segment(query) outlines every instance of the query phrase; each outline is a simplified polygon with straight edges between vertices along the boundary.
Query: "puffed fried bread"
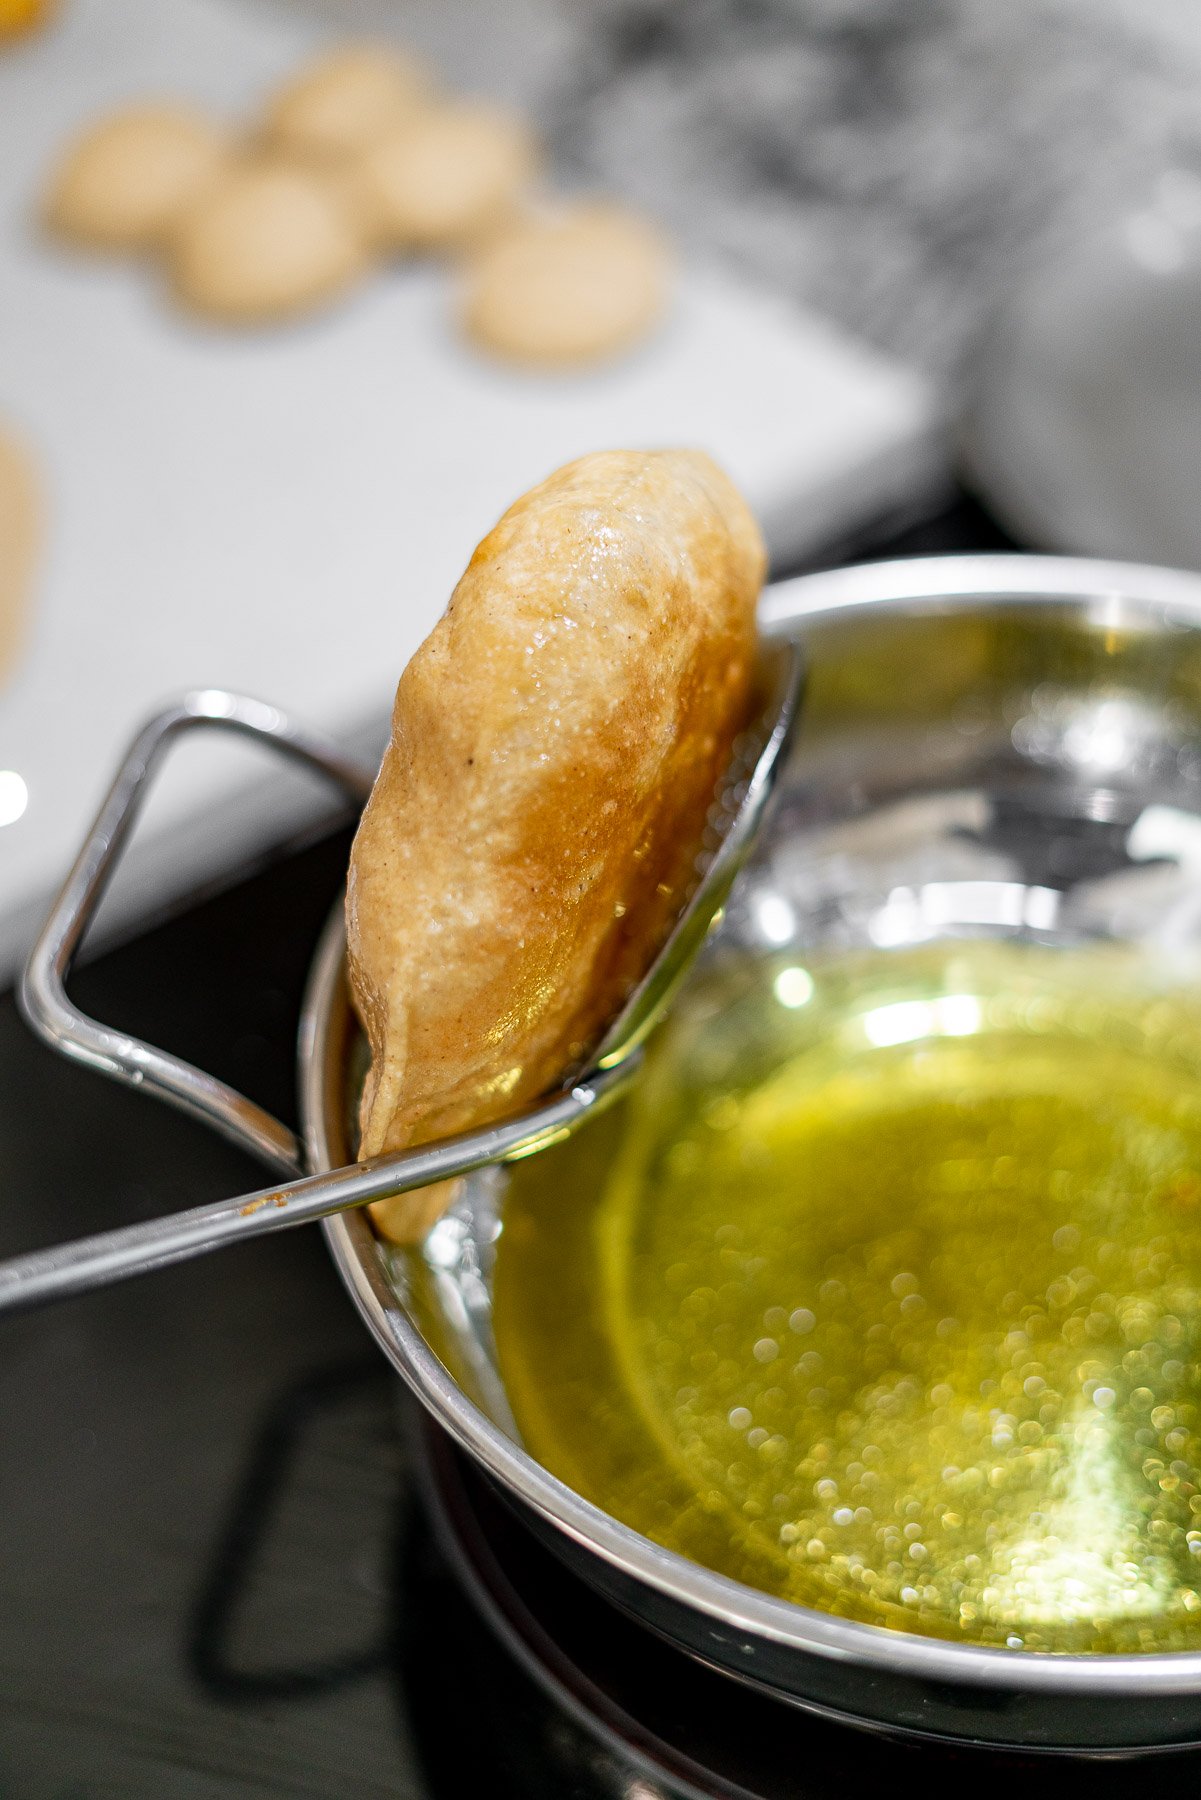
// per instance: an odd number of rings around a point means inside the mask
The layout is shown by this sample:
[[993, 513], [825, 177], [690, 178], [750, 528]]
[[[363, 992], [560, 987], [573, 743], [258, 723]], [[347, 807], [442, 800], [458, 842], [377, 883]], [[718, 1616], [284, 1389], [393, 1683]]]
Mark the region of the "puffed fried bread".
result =
[[[517, 501], [478, 547], [441, 620], [400, 677], [389, 746], [351, 852], [347, 907], [350, 987], [370, 1044], [371, 1064], [362, 1099], [360, 1156], [367, 1157], [496, 1120], [537, 1098], [583, 1060], [659, 950], [687, 897], [712, 797], [749, 710], [755, 657], [755, 608], [766, 560], [757, 524], [734, 486], [706, 455], [688, 451], [594, 453], [566, 466]], [[445, 1192], [427, 1191], [380, 1203], [376, 1223], [398, 1241], [420, 1234], [445, 1203]]]

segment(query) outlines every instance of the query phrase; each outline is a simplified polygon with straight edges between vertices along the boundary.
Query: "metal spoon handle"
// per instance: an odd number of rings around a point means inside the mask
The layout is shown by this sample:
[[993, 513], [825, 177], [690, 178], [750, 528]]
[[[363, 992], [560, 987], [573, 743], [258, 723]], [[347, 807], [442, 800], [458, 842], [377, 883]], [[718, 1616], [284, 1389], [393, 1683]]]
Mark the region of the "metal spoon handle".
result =
[[604, 1071], [519, 1117], [407, 1152], [379, 1158], [44, 1249], [0, 1262], [0, 1315], [62, 1299], [254, 1237], [304, 1224], [365, 1202], [416, 1189], [539, 1149], [572, 1130], [583, 1116], [608, 1102], [630, 1080], [636, 1057], [611, 1070]]
[[126, 844], [154, 774], [172, 742], [197, 727], [230, 729], [311, 766], [363, 801], [371, 789], [372, 773], [347, 760], [335, 746], [294, 726], [277, 708], [223, 691], [196, 692], [150, 721], [136, 737], [31, 954], [18, 995], [28, 1022], [61, 1053], [167, 1100], [203, 1120], [289, 1178], [286, 1184], [0, 1262], [0, 1313], [75, 1294], [240, 1240], [323, 1217], [365, 1202], [425, 1187], [533, 1151], [572, 1131], [584, 1115], [624, 1086], [639, 1060], [641, 1044], [679, 985], [750, 849], [796, 720], [801, 684], [800, 652], [789, 646], [771, 657], [772, 691], [758, 726], [737, 751], [722, 804], [710, 814], [714, 840], [697, 883], [666, 943], [604, 1038], [593, 1067], [573, 1084], [518, 1117], [411, 1151], [305, 1178], [304, 1148], [290, 1129], [230, 1086], [172, 1054], [91, 1018], [75, 1007], [65, 992], [70, 966]]

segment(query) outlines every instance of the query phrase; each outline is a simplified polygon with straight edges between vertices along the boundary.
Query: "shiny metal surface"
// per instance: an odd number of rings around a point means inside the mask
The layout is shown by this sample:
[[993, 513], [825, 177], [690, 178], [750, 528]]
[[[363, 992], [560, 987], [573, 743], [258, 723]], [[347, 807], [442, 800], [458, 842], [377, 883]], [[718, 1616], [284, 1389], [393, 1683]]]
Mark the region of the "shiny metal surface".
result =
[[[785, 584], [764, 597], [767, 630], [800, 640], [810, 668], [805, 727], [764, 838], [727, 907], [724, 931], [743, 943], [902, 944], [959, 932], [1027, 936], [1052, 944], [1106, 936], [1146, 941], [1183, 959], [1201, 934], [1201, 579], [1170, 571], [1042, 558], [966, 557], [850, 568]], [[325, 1227], [336, 1262], [377, 1342], [432, 1414], [491, 1476], [553, 1551], [625, 1610], [706, 1663], [802, 1707], [894, 1732], [1103, 1756], [1201, 1743], [1201, 1654], [1077, 1657], [1008, 1652], [896, 1633], [777, 1600], [661, 1549], [564, 1486], [525, 1453], [511, 1425], [489, 1338], [489, 1275], [505, 1175], [492, 1169], [467, 1181], [465, 1197], [414, 1256], [387, 1251], [360, 1212], [342, 1212]], [[345, 992], [340, 921], [332, 921], [317, 953], [299, 1046], [305, 1157], [317, 1172], [347, 1161], [353, 1025]], [[303, 1182], [254, 1197], [267, 1212], [272, 1197], [305, 1195]], [[252, 1211], [234, 1231], [269, 1229]], [[427, 1162], [421, 1181], [446, 1171]]]
[[1151, 556], [1195, 567], [1201, 559], [1201, 538], [1192, 481], [1201, 429], [1193, 348], [1201, 315], [1201, 180], [1188, 157], [1161, 167], [1147, 186], [1115, 197], [1094, 216], [1062, 235], [1001, 294], [973, 356], [960, 443], [978, 489], [1021, 540], [1067, 550], [1083, 547], [1115, 556]]
[[294, 727], [276, 708], [218, 690], [193, 694], [149, 722], [134, 741], [30, 957], [19, 995], [26, 1019], [55, 1049], [103, 1073], [145, 1089], [202, 1119], [250, 1152], [300, 1179], [203, 1207], [0, 1262], [0, 1313], [49, 1302], [255, 1236], [305, 1223], [365, 1202], [436, 1183], [540, 1148], [569, 1133], [611, 1098], [635, 1065], [640, 1046], [686, 973], [751, 848], [796, 720], [801, 684], [801, 655], [791, 644], [764, 654], [762, 711], [737, 747], [734, 765], [712, 811], [700, 878], [669, 939], [603, 1039], [590, 1068], [561, 1092], [508, 1120], [404, 1153], [355, 1162], [349, 1145], [340, 1167], [323, 1163], [305, 1180], [303, 1150], [287, 1127], [222, 1082], [162, 1050], [87, 1017], [68, 1000], [65, 984], [73, 958], [128, 839], [152, 777], [170, 745], [189, 729], [218, 727], [240, 732], [327, 774], [360, 801], [369, 793], [373, 776], [323, 741]]
[[300, 1147], [289, 1129], [224, 1083], [167, 1052], [86, 1016], [68, 1000], [64, 985], [72, 963], [132, 833], [153, 780], [171, 747], [184, 735], [199, 730], [224, 731], [262, 742], [277, 752], [319, 770], [361, 802], [370, 790], [372, 773], [344, 757], [334, 744], [300, 728], [273, 706], [220, 690], [191, 692], [147, 722], [134, 739], [30, 955], [18, 994], [27, 1021], [60, 1053], [95, 1070], [158, 1095], [209, 1123], [238, 1145], [292, 1174], [300, 1170]]
[[[1169, 571], [1045, 558], [969, 557], [855, 568], [801, 579], [766, 596], [767, 627], [800, 638], [810, 664], [806, 725], [763, 842], [731, 901], [725, 928], [751, 945], [765, 928], [763, 898], [774, 900], [770, 941], [778, 947], [781, 906], [802, 943], [914, 942], [954, 933], [1031, 936], [1049, 945], [1114, 935], [1171, 948], [1195, 941], [1201, 822], [1201, 579]], [[1101, 1756], [1201, 1742], [1201, 1654], [1077, 1657], [1010, 1652], [892, 1632], [777, 1600], [685, 1560], [632, 1531], [556, 1480], [524, 1451], [478, 1366], [488, 1355], [486, 1288], [500, 1195], [470, 1182], [467, 1201], [408, 1262], [382, 1249], [362, 1215], [344, 1214], [325, 1226], [338, 1267], [378, 1342], [433, 1415], [496, 1481], [555, 1552], [617, 1603], [702, 1660], [803, 1706], [892, 1731]], [[338, 940], [329, 933], [315, 963], [301, 1052], [302, 1106], [308, 1153], [316, 1167], [343, 1158], [348, 1016]]]
[[710, 813], [709, 840], [701, 850], [706, 859], [700, 880], [658, 956], [605, 1035], [593, 1059], [597, 1070], [614, 1070], [635, 1055], [679, 988], [751, 851], [798, 722], [804, 671], [801, 651], [788, 639], [783, 645], [763, 653], [761, 676], [764, 692], [761, 717], [736, 746], [734, 762], [725, 787]]

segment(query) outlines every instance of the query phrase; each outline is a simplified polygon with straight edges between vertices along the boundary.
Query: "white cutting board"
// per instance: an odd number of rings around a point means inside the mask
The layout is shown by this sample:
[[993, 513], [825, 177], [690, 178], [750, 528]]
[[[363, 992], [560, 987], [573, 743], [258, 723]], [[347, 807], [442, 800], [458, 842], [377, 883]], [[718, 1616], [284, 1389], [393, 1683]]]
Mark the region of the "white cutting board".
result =
[[[36, 454], [49, 498], [49, 525], [28, 652], [0, 699], [0, 769], [17, 771], [29, 791], [25, 813], [0, 829], [0, 977], [11, 970], [101, 794], [118, 750], [147, 711], [183, 687], [226, 686], [261, 696], [350, 741], [378, 741], [398, 671], [437, 618], [474, 544], [513, 497], [564, 460], [593, 448], [685, 444], [709, 448], [759, 509], [777, 558], [789, 556], [929, 483], [936, 453], [935, 409], [925, 385], [822, 323], [713, 271], [687, 270], [672, 317], [653, 342], [623, 364], [583, 377], [536, 378], [487, 363], [455, 336], [449, 278], [436, 267], [391, 268], [338, 310], [301, 327], [237, 336], [198, 326], [171, 311], [153, 269], [86, 261], [42, 241], [34, 224], [38, 197], [57, 150], [84, 119], [116, 103], [153, 94], [191, 96], [237, 116], [316, 43], [313, 22], [227, 0], [66, 0], [52, 30], [0, 58], [0, 418], [20, 430]], [[126, 920], [217, 871], [292, 822], [303, 803], [260, 775], [248, 752], [189, 747], [157, 797], [118, 904]]]

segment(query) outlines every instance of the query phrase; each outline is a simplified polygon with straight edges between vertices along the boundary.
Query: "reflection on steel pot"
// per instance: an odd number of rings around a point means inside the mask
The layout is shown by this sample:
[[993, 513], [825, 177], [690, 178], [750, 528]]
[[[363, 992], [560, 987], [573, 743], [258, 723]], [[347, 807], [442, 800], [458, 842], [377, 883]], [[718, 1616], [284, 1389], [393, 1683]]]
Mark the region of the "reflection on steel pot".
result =
[[[745, 948], [778, 954], [782, 938], [805, 947], [932, 943], [946, 936], [1029, 939], [1062, 952], [1103, 939], [1188, 941], [1194, 930], [1194, 874], [1201, 834], [1201, 582], [1161, 571], [1056, 560], [986, 557], [872, 566], [784, 583], [766, 597], [767, 628], [802, 636], [810, 670], [803, 730], [759, 851], [734, 894], [722, 932]], [[780, 1600], [693, 1563], [636, 1533], [553, 1477], [519, 1443], [492, 1342], [491, 1283], [498, 1215], [510, 1177], [495, 1169], [473, 1178], [464, 1199], [416, 1256], [381, 1248], [359, 1214], [326, 1223], [336, 1261], [381, 1345], [422, 1399], [560, 1557], [619, 1605], [701, 1659], [794, 1703], [891, 1731], [1094, 1754], [1201, 1741], [1201, 1655], [1186, 1653], [1068, 1657], [988, 1648], [900, 1633]], [[342, 990], [340, 929], [335, 921], [315, 963], [303, 1077], [306, 1139], [315, 1162], [343, 1156], [352, 1023]]]
[[1201, 525], [1195, 500], [1195, 471], [1201, 450], [1201, 377], [1195, 352], [1201, 320], [1201, 177], [1194, 168], [1166, 168], [1143, 204], [1116, 211], [1031, 273], [1002, 301], [978, 351], [963, 437], [969, 468], [993, 510], [1025, 541], [1088, 554], [1151, 558], [1192, 568], [1201, 567]]
[[[1111, 940], [1147, 948], [1185, 977], [1201, 937], [1201, 580], [1154, 569], [1040, 558], [969, 557], [860, 567], [776, 585], [763, 599], [766, 631], [802, 640], [810, 676], [802, 730], [756, 853], [732, 894], [711, 955], [778, 956], [783, 947], [840, 952], [938, 944], [948, 939], [1031, 941], [1068, 964], [1077, 949]], [[787, 1702], [886, 1731], [1096, 1755], [1201, 1743], [1201, 1652], [1074, 1656], [1011, 1650], [886, 1628], [774, 1596], [664, 1548], [560, 1481], [521, 1443], [495, 1352], [491, 1282], [506, 1188], [521, 1177], [496, 1165], [468, 1177], [462, 1198], [416, 1253], [381, 1246], [363, 1213], [341, 1214], [324, 1225], [338, 1269], [382, 1349], [423, 1403], [556, 1555], [621, 1608], [702, 1661]], [[305, 1161], [316, 1172], [347, 1161], [361, 1053], [345, 990], [342, 920], [334, 917], [316, 954], [299, 1049]]]

